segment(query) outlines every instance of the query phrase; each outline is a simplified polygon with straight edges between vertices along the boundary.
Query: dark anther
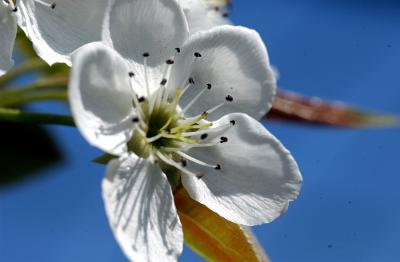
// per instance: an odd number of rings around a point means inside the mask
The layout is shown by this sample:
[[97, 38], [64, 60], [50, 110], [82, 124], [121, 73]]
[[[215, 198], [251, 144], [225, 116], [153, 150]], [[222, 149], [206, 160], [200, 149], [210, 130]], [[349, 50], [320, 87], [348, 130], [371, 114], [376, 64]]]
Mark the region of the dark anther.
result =
[[228, 102], [232, 102], [233, 101], [233, 97], [231, 95], [227, 95], [229, 96], [225, 96], [227, 97], [225, 98]]
[[181, 51], [181, 49], [180, 48], [176, 48], [174, 49], [178, 52], [176, 53], [180, 53]]
[[56, 3], [55, 2], [51, 4], [51, 9], [55, 9], [56, 5]]
[[211, 84], [207, 84], [207, 88], [209, 91], [212, 87], [212, 85]]
[[149, 57], [149, 53], [145, 52], [147, 53], [143, 53], [143, 57]]
[[168, 59], [167, 61], [166, 59], [166, 64], [170, 65], [174, 64], [174, 61], [170, 59]]
[[200, 138], [203, 140], [207, 138], [208, 136], [208, 134], [202, 134]]
[[182, 166], [185, 167], [187, 166], [187, 160], [183, 159], [181, 161]]
[[234, 124], [235, 126], [236, 122], [235, 120], [231, 120], [230, 122], [233, 126]]
[[221, 165], [219, 164], [218, 163], [215, 167], [216, 170], [221, 170]]
[[165, 84], [166, 86], [167, 80], [168, 79], [162, 79], [162, 82], [161, 80], [160, 85], [164, 86]]
[[194, 55], [196, 58], [202, 57], [202, 56], [199, 52], [195, 52]]
[[16, 8], [15, 6], [12, 10], [12, 12], [17, 12], [18, 10], [17, 6]]
[[224, 143], [228, 142], [228, 138], [226, 137], [221, 137], [220, 139], [220, 143]]
[[191, 76], [188, 80], [189, 83], [191, 84], [195, 84], [194, 80]]
[[134, 117], [133, 119], [132, 117], [132, 122], [136, 123], [139, 122], [139, 118], [138, 117]]
[[215, 5], [214, 10], [218, 12], [220, 9], [217, 5], [216, 7]]
[[142, 96], [138, 98], [138, 102], [141, 103], [145, 101], [145, 98]]
[[221, 15], [225, 18], [229, 16], [229, 14], [228, 13], [224, 13]]
[[209, 114], [207, 111], [204, 111], [202, 114], [202, 116], [203, 118], [207, 118]]
[[135, 76], [134, 72], [131, 71], [127, 74], [129, 74], [129, 77], [134, 77]]
[[196, 174], [196, 176], [199, 180], [200, 179], [204, 176], [204, 173], [200, 173], [200, 172]]

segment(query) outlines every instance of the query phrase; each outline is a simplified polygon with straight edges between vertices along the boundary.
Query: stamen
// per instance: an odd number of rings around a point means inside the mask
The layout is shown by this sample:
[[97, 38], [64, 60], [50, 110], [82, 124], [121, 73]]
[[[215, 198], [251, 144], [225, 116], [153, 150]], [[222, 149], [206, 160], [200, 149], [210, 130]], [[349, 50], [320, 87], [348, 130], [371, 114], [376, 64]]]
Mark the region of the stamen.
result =
[[228, 142], [228, 138], [223, 136], [223, 137], [220, 138], [220, 143], [224, 143]]
[[171, 159], [170, 159], [161, 153], [162, 152], [156, 151], [155, 153], [157, 157], [158, 157], [164, 162], [169, 165], [170, 165], [187, 174], [194, 177], [198, 177], [197, 174], [194, 173], [190, 171], [181, 165], [177, 163]]
[[213, 168], [216, 168], [220, 165], [213, 165], [206, 163], [191, 156], [180, 151], [176, 151], [175, 153], [179, 155], [188, 160], [200, 165]]
[[180, 134], [185, 137], [189, 137], [199, 135], [203, 135], [201, 134], [216, 132], [225, 131], [231, 127], [233, 126], [230, 122], [226, 124], [224, 124], [218, 127], [200, 130], [192, 132], [184, 132]]
[[150, 100], [150, 90], [148, 78], [147, 65], [147, 59], [149, 56], [149, 52], [148, 54], [147, 52], [143, 54], [144, 60], [144, 70], [146, 86], [147, 96]]
[[3, 1], [9, 5], [12, 12], [17, 12], [18, 10], [18, 9], [15, 5], [13, 1], [14, 0], [5, 0]]
[[184, 113], [195, 103], [206, 90], [209, 90], [209, 88], [207, 87], [203, 89], [198, 93], [200, 94], [198, 94], [185, 106], [182, 111]]
[[43, 5], [44, 6], [48, 7], [52, 9], [55, 9], [56, 5], [56, 4], [55, 2], [51, 3], [48, 3], [44, 1], [40, 0], [35, 0], [35, 2], [36, 2]]
[[146, 140], [148, 143], [152, 143], [159, 139], [163, 137], [163, 133], [161, 133], [157, 135], [150, 138], [146, 138]]
[[[138, 97], [133, 87], [132, 79], [134, 79], [131, 76], [129, 82], [133, 95], [133, 104], [134, 104], [137, 115], [137, 117], [139, 120], [139, 121], [143, 128], [144, 128], [147, 126], [144, 121], [143, 118], [144, 118], [144, 114], [141, 107], [140, 103], [138, 99]], [[129, 74], [129, 76], [131, 75], [131, 71]]]

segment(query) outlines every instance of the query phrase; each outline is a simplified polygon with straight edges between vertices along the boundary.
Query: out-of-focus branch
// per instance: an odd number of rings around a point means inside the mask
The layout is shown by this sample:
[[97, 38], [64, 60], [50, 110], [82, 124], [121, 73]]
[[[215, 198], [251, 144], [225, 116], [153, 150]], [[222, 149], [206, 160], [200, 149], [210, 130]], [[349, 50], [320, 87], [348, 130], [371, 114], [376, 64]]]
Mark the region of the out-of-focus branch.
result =
[[14, 109], [4, 108], [0, 108], [0, 121], [11, 122], [21, 123], [34, 124], [60, 125], [69, 126], [75, 126], [75, 124], [72, 117], [68, 116], [51, 114], [37, 113], [24, 112], [20, 110]]
[[274, 120], [298, 122], [304, 124], [310, 124], [341, 127], [378, 127], [395, 125], [399, 123], [399, 118], [392, 116], [383, 115], [368, 113], [360, 110], [353, 107], [347, 106], [341, 103], [329, 103], [316, 98], [309, 98], [283, 91], [280, 91], [275, 98], [272, 108], [266, 117]]

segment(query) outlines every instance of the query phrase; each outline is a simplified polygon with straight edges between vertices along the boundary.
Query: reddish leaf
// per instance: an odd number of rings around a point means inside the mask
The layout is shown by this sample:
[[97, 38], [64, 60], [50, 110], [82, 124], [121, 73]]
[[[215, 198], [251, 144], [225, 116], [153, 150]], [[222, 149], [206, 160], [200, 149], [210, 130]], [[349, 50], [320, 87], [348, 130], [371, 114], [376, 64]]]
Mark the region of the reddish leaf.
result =
[[174, 193], [175, 202], [181, 222], [183, 227], [185, 242], [193, 251], [208, 261], [231, 262], [239, 262], [243, 261], [250, 262], [265, 262], [269, 261], [264, 252], [258, 244], [256, 239], [248, 228], [233, 223], [226, 220], [204, 206], [190, 198], [184, 189], [180, 189]]

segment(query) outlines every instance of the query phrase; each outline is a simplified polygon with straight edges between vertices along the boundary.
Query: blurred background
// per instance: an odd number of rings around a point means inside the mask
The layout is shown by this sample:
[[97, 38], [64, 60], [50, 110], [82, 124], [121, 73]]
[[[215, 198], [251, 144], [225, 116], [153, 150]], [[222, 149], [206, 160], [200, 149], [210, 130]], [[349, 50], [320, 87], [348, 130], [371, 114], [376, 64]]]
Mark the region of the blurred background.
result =
[[[273, 223], [253, 228], [272, 261], [400, 261], [400, 207], [398, 203], [400, 192], [398, 188], [400, 183], [399, 160], [400, 135], [399, 128], [353, 129], [319, 127], [266, 121], [265, 126], [281, 140], [296, 158], [304, 176], [304, 184], [299, 199], [291, 204], [287, 213]], [[341, 101], [368, 109], [400, 115], [400, 15], [400, 2], [387, 0], [349, 0], [345, 1], [321, 0], [288, 1], [282, 0], [235, 0], [230, 15], [233, 23], [256, 29], [261, 35], [269, 50], [271, 61], [280, 70], [279, 84], [282, 88], [306, 95]], [[75, 128], [61, 127], [45, 127], [58, 145], [47, 152], [55, 157], [63, 156], [62, 160], [51, 166], [36, 172], [30, 179], [0, 187], [0, 261], [30, 261], [126, 261], [114, 239], [105, 216], [99, 187], [105, 168], [90, 161], [102, 153], [89, 146]], [[0, 130], [0, 147], [7, 148], [9, 154], [1, 154], [0, 163], [7, 170], [19, 169], [25, 165], [24, 155], [37, 152], [38, 158], [33, 160], [36, 164], [40, 162], [41, 144], [32, 140], [26, 141], [27, 136], [41, 137], [41, 131], [25, 125], [23, 131], [6, 132]], [[63, 103], [40, 103], [30, 106], [30, 110], [63, 113], [69, 113]], [[202, 261], [186, 248], [180, 261]], [[11, 154], [21, 155], [21, 162], [11, 161]]]

